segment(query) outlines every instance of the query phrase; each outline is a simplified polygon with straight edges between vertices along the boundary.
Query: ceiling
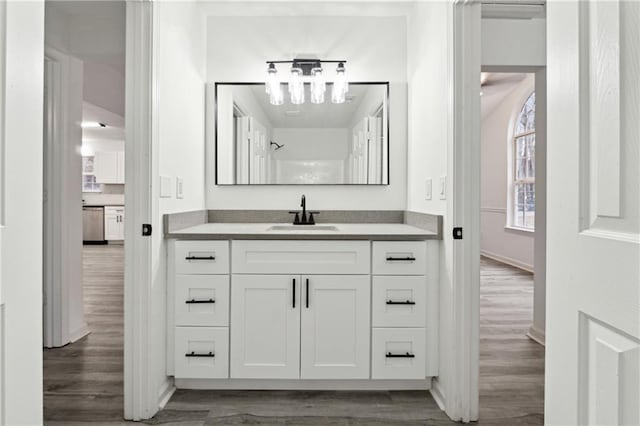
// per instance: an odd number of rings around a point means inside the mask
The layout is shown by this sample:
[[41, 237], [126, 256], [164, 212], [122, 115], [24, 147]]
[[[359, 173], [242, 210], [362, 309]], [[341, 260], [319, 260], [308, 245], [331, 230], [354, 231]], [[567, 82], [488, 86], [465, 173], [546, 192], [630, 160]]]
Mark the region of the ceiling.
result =
[[529, 75], [525, 73], [483, 73], [481, 91], [481, 97], [482, 117], [486, 116], [498, 106], [515, 88], [519, 84]]
[[82, 137], [83, 141], [93, 140], [106, 141], [124, 141], [125, 137], [124, 118], [107, 110], [87, 102], [83, 102], [83, 122], [96, 122], [105, 124], [107, 127], [89, 128], [83, 128], [83, 133]]
[[362, 101], [370, 91], [378, 90], [381, 101], [386, 89], [385, 85], [350, 84], [347, 100], [344, 104], [332, 104], [331, 99], [331, 86], [327, 85], [324, 104], [312, 104], [309, 100], [309, 86], [306, 85], [305, 103], [300, 105], [291, 104], [286, 87], [283, 85], [285, 103], [280, 106], [271, 105], [262, 85], [251, 86], [251, 90], [255, 99], [266, 115], [274, 128], [348, 128], [355, 122], [355, 115]]

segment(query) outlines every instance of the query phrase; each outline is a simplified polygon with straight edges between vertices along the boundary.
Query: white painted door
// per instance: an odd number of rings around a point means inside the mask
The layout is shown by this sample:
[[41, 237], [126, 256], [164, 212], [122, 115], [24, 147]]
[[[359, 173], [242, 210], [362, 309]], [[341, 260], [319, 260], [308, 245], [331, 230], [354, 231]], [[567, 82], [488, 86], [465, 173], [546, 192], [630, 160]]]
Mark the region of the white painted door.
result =
[[301, 332], [301, 379], [369, 379], [370, 335], [370, 276], [336, 276], [324, 275], [316, 276], [310, 275], [302, 277], [303, 292]]
[[640, 169], [639, 119], [640, 111], [640, 1], [607, 1], [547, 2], [548, 62], [548, 180], [548, 187], [546, 381], [545, 397], [545, 423], [551, 425], [639, 425], [640, 421]]
[[118, 152], [117, 155], [117, 174], [116, 179], [117, 183], [124, 184], [125, 182], [125, 153], [123, 152]]
[[116, 240], [120, 239], [120, 232], [119, 215], [115, 214], [105, 214], [104, 221], [105, 222], [104, 227], [104, 239], [108, 241], [111, 240]]
[[299, 378], [300, 318], [300, 275], [233, 275], [231, 287], [232, 308], [231, 313], [231, 378], [290, 379]]

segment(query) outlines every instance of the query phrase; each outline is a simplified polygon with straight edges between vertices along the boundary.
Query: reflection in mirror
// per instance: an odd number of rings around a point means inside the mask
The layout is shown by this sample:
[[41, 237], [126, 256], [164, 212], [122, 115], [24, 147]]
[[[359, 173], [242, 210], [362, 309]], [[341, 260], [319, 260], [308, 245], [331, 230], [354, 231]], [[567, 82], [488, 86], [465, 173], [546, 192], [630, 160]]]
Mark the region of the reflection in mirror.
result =
[[[216, 83], [216, 181], [217, 185], [278, 184], [359, 184], [388, 185], [388, 83], [350, 83], [345, 103], [335, 104], [328, 100], [321, 104], [306, 103], [298, 105], [292, 105], [287, 95], [283, 105], [271, 105], [263, 83]], [[305, 84], [305, 98], [309, 99], [310, 84]]]

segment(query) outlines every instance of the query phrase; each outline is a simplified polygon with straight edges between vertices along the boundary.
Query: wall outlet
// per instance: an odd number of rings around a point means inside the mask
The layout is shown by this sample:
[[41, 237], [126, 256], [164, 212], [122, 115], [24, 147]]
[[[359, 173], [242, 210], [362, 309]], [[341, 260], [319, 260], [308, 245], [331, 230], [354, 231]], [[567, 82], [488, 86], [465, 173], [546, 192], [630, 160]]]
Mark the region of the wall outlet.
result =
[[425, 199], [427, 200], [431, 200], [432, 198], [432, 180], [431, 178], [427, 178], [425, 182]]
[[445, 200], [446, 198], [446, 176], [441, 176], [439, 182], [439, 197], [441, 200]]
[[171, 198], [173, 194], [173, 190], [172, 179], [171, 177], [161, 176], [160, 177], [160, 198]]
[[178, 199], [182, 199], [184, 198], [183, 189], [183, 179], [178, 177], [176, 179], [176, 198]]

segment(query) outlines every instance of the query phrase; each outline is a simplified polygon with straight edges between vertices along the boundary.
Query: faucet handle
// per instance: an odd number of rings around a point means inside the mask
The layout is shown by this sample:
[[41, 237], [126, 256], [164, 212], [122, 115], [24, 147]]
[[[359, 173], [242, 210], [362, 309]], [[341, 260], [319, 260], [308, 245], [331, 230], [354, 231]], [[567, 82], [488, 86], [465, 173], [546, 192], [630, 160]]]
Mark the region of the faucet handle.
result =
[[290, 211], [287, 213], [291, 214], [295, 214], [294, 220], [293, 224], [300, 224], [299, 212], [295, 211]]
[[312, 211], [310, 212], [309, 213], [308, 224], [313, 225], [315, 224], [314, 215], [314, 214], [317, 215], [321, 213], [316, 211]]

